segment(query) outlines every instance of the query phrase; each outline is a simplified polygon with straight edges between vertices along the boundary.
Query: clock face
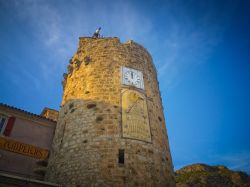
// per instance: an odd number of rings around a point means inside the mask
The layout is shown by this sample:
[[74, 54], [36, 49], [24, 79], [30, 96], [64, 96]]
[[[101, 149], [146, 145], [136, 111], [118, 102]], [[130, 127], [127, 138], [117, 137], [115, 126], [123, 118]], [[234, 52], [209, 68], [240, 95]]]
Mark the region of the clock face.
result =
[[131, 85], [141, 89], [144, 89], [143, 78], [142, 72], [139, 71], [134, 69], [123, 67], [122, 68], [123, 79], [122, 83], [125, 85]]
[[139, 75], [136, 73], [132, 71], [127, 71], [124, 75], [124, 79], [130, 84], [138, 87], [139, 86], [140, 86], [141, 79]]

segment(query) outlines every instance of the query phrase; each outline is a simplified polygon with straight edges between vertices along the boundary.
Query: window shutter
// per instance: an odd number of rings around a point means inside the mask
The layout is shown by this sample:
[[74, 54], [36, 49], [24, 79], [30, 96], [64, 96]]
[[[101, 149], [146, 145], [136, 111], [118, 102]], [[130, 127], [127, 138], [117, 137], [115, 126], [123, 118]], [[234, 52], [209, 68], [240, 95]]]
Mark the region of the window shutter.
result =
[[3, 134], [6, 136], [10, 136], [12, 129], [14, 125], [15, 121], [16, 118], [14, 117], [9, 117], [8, 121]]

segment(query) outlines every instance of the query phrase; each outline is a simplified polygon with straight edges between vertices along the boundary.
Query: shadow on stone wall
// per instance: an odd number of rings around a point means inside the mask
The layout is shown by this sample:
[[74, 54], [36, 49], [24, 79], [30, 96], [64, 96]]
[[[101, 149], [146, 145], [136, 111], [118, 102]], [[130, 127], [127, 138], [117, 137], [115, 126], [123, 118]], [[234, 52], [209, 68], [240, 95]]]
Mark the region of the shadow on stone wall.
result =
[[[76, 186], [89, 186], [93, 185], [98, 186], [123, 186], [127, 185], [132, 186], [165, 186], [163, 185], [173, 186], [172, 182], [174, 177], [171, 172], [172, 168], [169, 151], [164, 151], [164, 146], [133, 139], [122, 138], [121, 112], [121, 108], [118, 106], [99, 101], [75, 99], [69, 100], [61, 107], [57, 126], [53, 143], [53, 149], [50, 156], [49, 163], [46, 176], [46, 180], [60, 184], [68, 184]], [[120, 150], [124, 150], [124, 163], [119, 163], [119, 154]], [[165, 152], [164, 155], [165, 160], [163, 160], [162, 153]]]

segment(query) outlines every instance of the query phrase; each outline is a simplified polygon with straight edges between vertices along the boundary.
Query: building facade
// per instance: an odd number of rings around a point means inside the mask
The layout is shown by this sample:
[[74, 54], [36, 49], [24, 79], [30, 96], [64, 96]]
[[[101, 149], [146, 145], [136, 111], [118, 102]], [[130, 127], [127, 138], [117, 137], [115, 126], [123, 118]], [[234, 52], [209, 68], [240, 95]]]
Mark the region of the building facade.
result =
[[150, 55], [144, 47], [132, 41], [125, 43], [121, 43], [118, 38], [97, 38], [81, 37], [79, 43], [79, 47], [76, 53], [69, 62], [68, 69], [68, 73], [64, 74], [64, 78], [63, 82], [64, 92], [51, 152], [46, 176], [46, 180], [56, 183], [71, 186], [141, 186], [145, 187], [149, 186], [153, 187], [164, 186], [175, 186], [174, 175], [166, 128], [156, 70]]
[[[2, 177], [2, 174], [7, 174], [10, 176], [16, 176], [28, 178], [43, 180], [46, 169], [46, 161], [48, 158], [56, 126], [56, 115], [57, 111], [46, 108], [43, 112], [47, 114], [47, 116], [42, 115], [38, 115], [4, 104], [0, 104], [0, 172]], [[7, 183], [2, 184], [2, 179], [0, 185], [7, 186]], [[54, 118], [50, 118], [52, 113]]]

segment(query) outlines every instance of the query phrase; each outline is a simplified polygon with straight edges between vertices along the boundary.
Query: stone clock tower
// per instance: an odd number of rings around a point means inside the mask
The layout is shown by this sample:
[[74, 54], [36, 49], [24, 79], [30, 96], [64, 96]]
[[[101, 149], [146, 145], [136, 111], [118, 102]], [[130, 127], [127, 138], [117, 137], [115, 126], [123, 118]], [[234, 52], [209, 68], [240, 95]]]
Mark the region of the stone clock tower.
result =
[[50, 155], [49, 163], [46, 178], [49, 181], [64, 185], [80, 187], [83, 186], [93, 186], [108, 187], [117, 186], [166, 187], [175, 185], [173, 169], [163, 111], [157, 78], [157, 73], [151, 57], [147, 50], [140, 45], [132, 41], [125, 43], [121, 43], [118, 38], [96, 38], [80, 37], [79, 47], [76, 53], [69, 62], [68, 69], [68, 73], [64, 75], [63, 85], [64, 91], [60, 113], [53, 143], [53, 149]]

